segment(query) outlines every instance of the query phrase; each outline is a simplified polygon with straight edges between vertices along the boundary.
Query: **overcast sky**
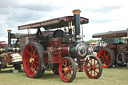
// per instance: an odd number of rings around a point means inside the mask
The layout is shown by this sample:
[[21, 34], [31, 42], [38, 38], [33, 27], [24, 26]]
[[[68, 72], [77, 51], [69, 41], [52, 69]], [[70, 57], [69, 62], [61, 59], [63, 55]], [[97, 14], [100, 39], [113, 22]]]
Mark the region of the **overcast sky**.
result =
[[84, 40], [86, 41], [92, 39], [92, 34], [97, 33], [103, 32], [120, 30], [124, 30], [128, 28], [128, 0], [0, 0], [0, 40], [6, 40], [7, 42], [7, 29], [11, 29], [13, 33], [20, 33], [27, 32], [26, 30], [24, 31], [18, 30], [17, 26], [30, 23], [32, 22], [41, 21], [64, 16], [73, 15], [72, 10], [76, 9], [80, 9], [82, 11], [80, 15], [89, 19], [89, 23], [85, 25], [84, 26], [84, 32], [83, 32], [85, 36]]

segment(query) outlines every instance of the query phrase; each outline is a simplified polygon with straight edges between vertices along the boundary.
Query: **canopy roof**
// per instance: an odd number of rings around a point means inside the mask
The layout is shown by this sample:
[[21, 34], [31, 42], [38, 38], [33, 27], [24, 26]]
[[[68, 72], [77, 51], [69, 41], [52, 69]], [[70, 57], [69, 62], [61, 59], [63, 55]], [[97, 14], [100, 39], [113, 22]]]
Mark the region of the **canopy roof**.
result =
[[123, 37], [127, 37], [128, 35], [127, 36], [128, 30], [121, 30], [119, 31], [112, 31], [101, 33], [96, 33], [92, 35], [93, 38], [97, 38], [101, 37], [112, 38]]
[[[63, 27], [68, 26], [68, 22], [72, 21], [73, 26], [74, 24], [74, 16], [64, 16], [66, 17], [57, 18], [44, 21], [33, 23], [24, 25], [18, 26], [18, 30], [29, 29], [36, 29], [42, 27], [46, 30], [51, 29]], [[80, 17], [80, 22], [81, 20], [80, 24], [85, 24], [89, 22], [89, 19], [82, 17]]]

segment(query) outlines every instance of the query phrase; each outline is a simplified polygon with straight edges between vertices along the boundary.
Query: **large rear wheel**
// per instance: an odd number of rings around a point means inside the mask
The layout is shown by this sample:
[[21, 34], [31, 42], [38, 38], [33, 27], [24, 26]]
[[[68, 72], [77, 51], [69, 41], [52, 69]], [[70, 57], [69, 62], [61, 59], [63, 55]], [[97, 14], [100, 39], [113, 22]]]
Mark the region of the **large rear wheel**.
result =
[[98, 52], [97, 57], [101, 60], [102, 64], [102, 67], [105, 68], [111, 68], [114, 64], [115, 60], [115, 56], [112, 50], [111, 50], [107, 48], [104, 48], [102, 49]]
[[31, 42], [27, 44], [25, 50], [24, 49], [23, 59], [23, 63], [24, 69], [27, 75], [28, 76], [32, 78], [37, 78], [42, 76], [42, 73], [43, 75], [45, 70], [43, 69], [41, 69], [41, 62], [43, 55], [43, 50], [44, 52], [42, 45], [40, 43], [36, 42]]
[[69, 57], [64, 57], [66, 58], [63, 58], [59, 66], [59, 72], [61, 79], [65, 82], [72, 82], [74, 79], [76, 75], [76, 65], [73, 59]]
[[100, 60], [100, 59], [95, 56], [91, 56], [89, 57], [88, 57], [85, 63], [85, 72], [88, 77], [93, 79], [97, 79], [101, 76], [102, 72], [102, 64]]

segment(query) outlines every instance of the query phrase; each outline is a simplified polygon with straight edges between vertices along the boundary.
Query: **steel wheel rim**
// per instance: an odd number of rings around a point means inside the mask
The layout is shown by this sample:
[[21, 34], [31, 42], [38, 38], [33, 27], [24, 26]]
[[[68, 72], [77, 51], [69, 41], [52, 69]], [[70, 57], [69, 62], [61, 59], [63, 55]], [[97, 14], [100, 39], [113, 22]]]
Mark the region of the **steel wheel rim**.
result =
[[97, 57], [98, 55], [98, 57], [101, 61], [102, 62], [102, 66], [103, 68], [107, 68], [111, 63], [111, 56], [109, 52], [107, 50], [103, 49], [99, 51]]
[[34, 46], [30, 44], [31, 45], [28, 45], [25, 49], [23, 56], [23, 61], [24, 69], [26, 73], [29, 77], [34, 77], [36, 74], [39, 68], [39, 58], [37, 50]]
[[60, 67], [59, 71], [60, 77], [61, 77], [63, 81], [68, 81], [72, 78], [73, 74], [73, 66], [70, 60], [68, 59], [63, 59], [61, 62], [59, 67]]
[[99, 75], [100, 71], [100, 66], [98, 61], [96, 61], [98, 60], [92, 57], [90, 57], [90, 58], [85, 64], [85, 72], [88, 76], [90, 78], [95, 78]]

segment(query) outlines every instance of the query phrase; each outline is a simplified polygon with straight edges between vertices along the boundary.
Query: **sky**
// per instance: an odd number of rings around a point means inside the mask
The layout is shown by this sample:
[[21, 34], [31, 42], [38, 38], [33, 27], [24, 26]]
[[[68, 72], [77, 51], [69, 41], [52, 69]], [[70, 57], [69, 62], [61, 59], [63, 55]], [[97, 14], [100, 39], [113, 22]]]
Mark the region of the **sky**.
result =
[[83, 28], [83, 34], [85, 35], [84, 40], [87, 41], [93, 39], [92, 36], [94, 33], [98, 33], [110, 31], [122, 30], [126, 30], [128, 27], [128, 0], [0, 0], [0, 31], [1, 29], [0, 36], [0, 41], [4, 41], [3, 40], [7, 41], [7, 30], [10, 29], [12, 30], [12, 33], [27, 33], [27, 30], [18, 30], [18, 26], [35, 22], [40, 21], [42, 21], [54, 18], [60, 17], [73, 15], [72, 11], [75, 9], [80, 9], [81, 11], [80, 17], [85, 17], [89, 19], [89, 23], [84, 25]]

